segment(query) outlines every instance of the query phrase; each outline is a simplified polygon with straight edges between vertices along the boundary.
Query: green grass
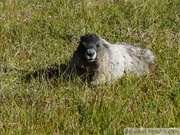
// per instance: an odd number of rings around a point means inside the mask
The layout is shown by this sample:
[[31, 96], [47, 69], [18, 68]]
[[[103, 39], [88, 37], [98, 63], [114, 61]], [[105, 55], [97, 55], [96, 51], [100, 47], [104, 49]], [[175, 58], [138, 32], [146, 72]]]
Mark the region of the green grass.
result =
[[[178, 0], [124, 0], [117, 2], [112, 2], [97, 0], [78, 0], [74, 1], [70, 0], [65, 0], [60, 2], [57, 0], [41, 0], [37, 1], [33, 0], [16, 1], [8, 0], [4, 0], [0, 2], [0, 134], [101, 134], [123, 134], [123, 129], [129, 127], [138, 127], [151, 128], [160, 127], [164, 128], [173, 127], [180, 127], [180, 39], [179, 27], [180, 25], [180, 13], [179, 15], [180, 3]], [[112, 85], [107, 84], [95, 87], [90, 87], [84, 83], [76, 83], [60, 78], [56, 86], [44, 81], [40, 82], [34, 81], [27, 83], [21, 80], [22, 71], [32, 72], [56, 63], [60, 64], [68, 61], [78, 44], [80, 36], [89, 32], [99, 34], [110, 42], [126, 42], [136, 44], [142, 47], [147, 47], [152, 49], [157, 58], [157, 63], [153, 72], [145, 77], [141, 78], [129, 78], [125, 77], [117, 81]]]

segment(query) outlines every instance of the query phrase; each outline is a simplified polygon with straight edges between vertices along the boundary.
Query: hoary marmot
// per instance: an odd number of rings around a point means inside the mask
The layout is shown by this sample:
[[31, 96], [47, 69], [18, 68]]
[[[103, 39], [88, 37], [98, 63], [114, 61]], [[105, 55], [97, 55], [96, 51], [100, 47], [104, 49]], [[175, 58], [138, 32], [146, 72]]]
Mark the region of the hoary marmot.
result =
[[132, 74], [130, 73], [136, 74], [139, 76], [149, 73], [155, 63], [156, 58], [152, 51], [148, 49], [144, 49], [134, 45], [132, 45], [125, 43], [111, 44], [104, 39], [102, 39], [99, 35], [95, 34], [88, 34], [81, 36], [81, 37], [79, 45], [74, 53], [70, 63], [72, 71], [73, 72], [77, 74], [79, 76], [89, 76], [90, 78], [90, 82], [93, 84], [99, 84], [107, 82], [112, 82], [120, 78], [125, 74]]

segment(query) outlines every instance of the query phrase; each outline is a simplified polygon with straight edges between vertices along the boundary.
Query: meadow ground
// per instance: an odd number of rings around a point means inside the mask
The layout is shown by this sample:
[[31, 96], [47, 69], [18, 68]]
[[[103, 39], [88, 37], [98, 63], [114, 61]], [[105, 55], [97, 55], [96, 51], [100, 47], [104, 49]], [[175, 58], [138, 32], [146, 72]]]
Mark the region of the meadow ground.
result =
[[[159, 127], [163, 128], [174, 127], [180, 127], [180, 45], [179, 41], [180, 37], [179, 33], [180, 21], [180, 4], [179, 0], [126, 0], [111, 2], [100, 0], [78, 0], [74, 1], [70, 0], [38, 0], [40, 1], [32, 0], [2, 0], [0, 3], [0, 134], [102, 134], [123, 134], [123, 129], [129, 127], [137, 127], [152, 128]], [[95, 33], [99, 34], [108, 41], [112, 43], [119, 42], [126, 42], [139, 45], [139, 46], [151, 48], [157, 58], [157, 63], [152, 73], [142, 78], [123, 77], [117, 81], [112, 85], [107, 84], [95, 87], [90, 87], [84, 82], [75, 83], [68, 80], [64, 80], [60, 77], [56, 85], [53, 85], [46, 81], [37, 81], [27, 82], [23, 81], [21, 77], [26, 72], [30, 72], [44, 68], [54, 64], [60, 64], [68, 61], [78, 44], [80, 36], [86, 33]]]

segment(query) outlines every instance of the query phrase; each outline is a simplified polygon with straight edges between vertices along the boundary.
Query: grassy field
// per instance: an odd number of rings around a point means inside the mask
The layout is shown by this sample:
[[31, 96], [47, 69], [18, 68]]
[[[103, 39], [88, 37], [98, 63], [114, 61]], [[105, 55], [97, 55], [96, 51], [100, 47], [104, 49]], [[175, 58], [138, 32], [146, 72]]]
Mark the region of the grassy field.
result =
[[[180, 34], [179, 30], [180, 24], [180, 4], [179, 0], [124, 0], [111, 2], [100, 0], [60, 0], [62, 1], [54, 0], [2, 0], [0, 3], [0, 134], [104, 134], [123, 134], [123, 129], [128, 127], [145, 128], [152, 128], [159, 127], [163, 128], [174, 127], [180, 127]], [[152, 49], [157, 58], [157, 63], [153, 72], [145, 77], [141, 78], [137, 78], [125, 77], [117, 81], [112, 85], [107, 84], [94, 87], [90, 87], [84, 82], [75, 83], [71, 81], [59, 78], [56, 86], [46, 81], [36, 81], [26, 82], [22, 80], [22, 76], [27, 72], [32, 72], [49, 66], [55, 64], [60, 64], [68, 61], [78, 44], [80, 36], [86, 33], [95, 33], [99, 34], [108, 41], [112, 43], [119, 42], [127, 42]]]

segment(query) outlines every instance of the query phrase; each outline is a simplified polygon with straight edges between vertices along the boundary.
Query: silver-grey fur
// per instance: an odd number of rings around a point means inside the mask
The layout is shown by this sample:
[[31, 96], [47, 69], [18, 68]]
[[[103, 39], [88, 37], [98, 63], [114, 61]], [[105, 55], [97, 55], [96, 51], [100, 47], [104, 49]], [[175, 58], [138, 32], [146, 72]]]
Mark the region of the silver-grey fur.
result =
[[144, 49], [137, 46], [132, 45], [125, 43], [111, 44], [104, 39], [102, 39], [99, 35], [93, 34], [87, 34], [83, 36], [82, 35], [79, 45], [74, 53], [71, 62], [72, 73], [79, 75], [77, 76], [90, 76], [90, 80], [92, 84], [98, 84], [108, 82], [112, 82], [120, 78], [125, 74], [129, 74], [131, 73], [136, 74], [139, 76], [149, 73], [155, 63], [156, 59], [155, 55], [153, 53], [150, 49]]

